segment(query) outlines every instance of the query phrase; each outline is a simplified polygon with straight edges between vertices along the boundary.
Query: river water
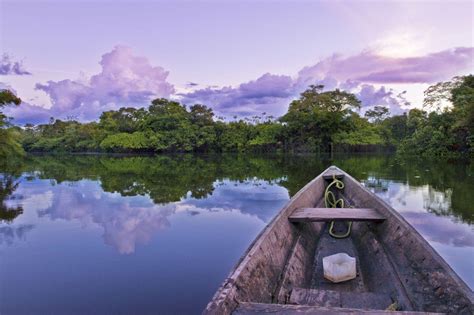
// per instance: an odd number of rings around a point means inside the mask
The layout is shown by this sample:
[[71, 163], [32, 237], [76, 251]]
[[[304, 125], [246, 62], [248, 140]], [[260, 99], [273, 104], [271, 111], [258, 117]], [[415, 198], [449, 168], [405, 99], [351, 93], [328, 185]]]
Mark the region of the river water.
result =
[[316, 156], [177, 155], [149, 157], [72, 156], [31, 156], [21, 163], [1, 167], [0, 175], [0, 314], [198, 314], [205, 306], [217, 288], [255, 237], [291, 196], [327, 167], [334, 164], [351, 174], [397, 210], [421, 233], [472, 289], [474, 285], [472, 266], [474, 255], [474, 165], [466, 161], [434, 162], [405, 160], [385, 155], [358, 155], [321, 158]]

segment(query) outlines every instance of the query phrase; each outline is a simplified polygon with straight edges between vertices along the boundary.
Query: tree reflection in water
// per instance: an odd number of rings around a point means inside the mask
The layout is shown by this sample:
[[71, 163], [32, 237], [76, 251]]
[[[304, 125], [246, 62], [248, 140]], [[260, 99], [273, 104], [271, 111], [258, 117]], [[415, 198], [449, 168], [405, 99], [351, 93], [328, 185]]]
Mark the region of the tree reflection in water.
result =
[[14, 175], [1, 175], [0, 178], [0, 244], [4, 244], [12, 245], [15, 239], [24, 239], [26, 233], [35, 227], [31, 224], [25, 224], [13, 225], [11, 224], [17, 217], [23, 213], [23, 208], [21, 205], [9, 206], [6, 201], [13, 199], [15, 190], [19, 187], [19, 182]]
[[[156, 205], [179, 201], [186, 197], [201, 199], [212, 195], [216, 185], [224, 180], [243, 182], [250, 179], [257, 179], [285, 187], [291, 196], [332, 163], [337, 165], [378, 192], [383, 192], [391, 182], [403, 183], [413, 188], [428, 186], [430, 192], [425, 194], [426, 210], [439, 215], [451, 215], [471, 225], [474, 221], [474, 196], [471, 192], [474, 187], [473, 166], [468, 162], [399, 160], [393, 156], [383, 155], [341, 156], [334, 159], [313, 156], [277, 155], [266, 156], [238, 155], [198, 155], [185, 154], [170, 156], [145, 156], [123, 157], [97, 156], [32, 156], [15, 171], [29, 174], [41, 179], [52, 179], [55, 183], [72, 182], [87, 179], [99, 181], [104, 192], [116, 192], [123, 196], [149, 196]], [[0, 198], [4, 201], [17, 187], [11, 176], [5, 175]], [[2, 219], [11, 221], [22, 212], [21, 206], [6, 211], [5, 204], [2, 202]]]
[[[469, 225], [474, 222], [474, 202], [472, 168], [471, 163], [459, 163], [398, 160], [392, 156], [343, 156], [330, 159], [312, 156], [277, 155], [269, 156], [233, 155], [185, 155], [170, 156], [145, 156], [123, 157], [97, 156], [31, 156], [20, 166], [10, 173], [3, 173], [0, 186], [0, 219], [6, 224], [13, 222], [23, 211], [22, 200], [14, 200], [14, 191], [19, 187], [18, 174], [22, 174], [24, 180], [46, 179], [59, 186], [55, 191], [50, 207], [38, 211], [38, 216], [53, 219], [78, 220], [82, 222], [99, 224], [104, 231], [104, 241], [122, 253], [134, 253], [136, 243], [146, 243], [154, 232], [170, 225], [168, 217], [176, 212], [177, 205], [197, 215], [202, 208], [229, 211], [237, 209], [241, 212], [256, 216], [267, 223], [278, 209], [273, 209], [284, 202], [286, 196], [280, 197], [269, 195], [264, 190], [273, 185], [284, 188], [291, 197], [309, 181], [331, 164], [338, 165], [390, 203], [399, 202], [400, 209], [422, 229], [424, 225], [418, 215], [409, 211], [428, 212], [463, 222]], [[11, 227], [0, 229], [4, 240], [12, 241], [12, 235], [22, 236], [28, 227]], [[124, 197], [142, 196], [141, 204], [132, 204], [129, 199], [116, 200], [109, 193], [117, 193]], [[217, 188], [227, 192], [225, 198], [211, 198]], [[93, 184], [90, 192], [84, 186], [83, 179]], [[248, 184], [262, 190], [247, 189]], [[452, 241], [457, 244], [468, 244], [463, 241]], [[412, 203], [416, 200], [423, 200], [418, 205]], [[391, 200], [395, 195], [398, 201]], [[453, 229], [444, 224], [447, 230]], [[224, 184], [229, 187], [221, 188]]]
[[14, 176], [10, 175], [2, 175], [0, 178], [0, 222], [5, 222], [9, 223], [13, 221], [18, 216], [23, 213], [23, 209], [21, 205], [17, 205], [12, 207], [7, 205], [6, 201], [10, 199], [15, 191], [18, 187], [19, 183]]

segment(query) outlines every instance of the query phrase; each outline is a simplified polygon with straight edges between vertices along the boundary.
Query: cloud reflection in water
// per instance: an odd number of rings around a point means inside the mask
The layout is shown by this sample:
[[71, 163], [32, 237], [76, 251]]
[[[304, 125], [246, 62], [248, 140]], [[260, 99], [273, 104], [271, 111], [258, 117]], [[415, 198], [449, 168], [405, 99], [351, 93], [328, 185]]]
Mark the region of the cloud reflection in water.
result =
[[34, 227], [34, 225], [30, 224], [22, 224], [18, 225], [12, 226], [7, 225], [3, 226], [0, 226], [0, 244], [3, 244], [12, 245], [16, 239], [25, 240], [26, 234], [27, 232], [31, 231]]
[[474, 247], [474, 239], [473, 228], [468, 224], [464, 223], [452, 216], [451, 212], [452, 208], [451, 204], [452, 190], [438, 191], [429, 185], [425, 185], [417, 187], [411, 186], [394, 181], [390, 181], [385, 185], [387, 189], [381, 190], [366, 184], [366, 186], [400, 212], [407, 221], [414, 226], [416, 230], [426, 238], [430, 242], [457, 247]]
[[[22, 196], [28, 196], [14, 201], [23, 206], [26, 211], [33, 211], [37, 213], [39, 219], [62, 220], [79, 222], [83, 228], [94, 227], [100, 227], [103, 231], [102, 237], [105, 243], [113, 247], [121, 254], [131, 254], [135, 252], [137, 245], [146, 245], [157, 232], [170, 226], [169, 217], [176, 213], [183, 212], [195, 215], [205, 212], [236, 211], [256, 216], [261, 220], [265, 222], [269, 220], [273, 212], [267, 209], [277, 209], [289, 199], [286, 189], [262, 180], [252, 180], [236, 184], [227, 180], [215, 183], [215, 192], [206, 199], [196, 199], [189, 197], [184, 197], [181, 201], [164, 204], [156, 204], [147, 196], [122, 196], [118, 193], [104, 192], [98, 181], [82, 180], [77, 182], [64, 182], [53, 186], [47, 181], [38, 181], [33, 185], [21, 186], [17, 193]], [[11, 229], [4, 232], [11, 236], [16, 234]], [[11, 243], [11, 237], [5, 236]]]

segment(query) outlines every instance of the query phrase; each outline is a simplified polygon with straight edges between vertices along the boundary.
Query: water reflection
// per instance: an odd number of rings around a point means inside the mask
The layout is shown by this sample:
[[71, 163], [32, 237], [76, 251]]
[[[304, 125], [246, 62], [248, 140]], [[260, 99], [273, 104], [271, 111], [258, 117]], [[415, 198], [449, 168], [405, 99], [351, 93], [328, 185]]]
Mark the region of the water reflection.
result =
[[280, 209], [282, 205], [286, 203], [289, 198], [287, 190], [277, 184], [281, 179], [271, 181], [267, 181], [252, 179], [236, 182], [228, 180], [220, 181], [216, 182], [213, 195], [205, 199], [189, 199], [184, 202], [188, 205], [193, 205], [200, 208], [215, 210], [232, 211], [237, 210], [243, 214], [247, 214], [255, 216], [263, 222], [268, 222], [274, 216], [275, 210]]
[[[137, 245], [147, 244], [156, 232], [170, 226], [169, 217], [176, 213], [186, 213], [190, 215], [198, 215], [204, 212], [237, 211], [243, 214], [254, 215], [264, 222], [268, 221], [273, 215], [275, 210], [280, 208], [289, 198], [285, 189], [270, 182], [254, 179], [237, 182], [226, 180], [215, 182], [209, 190], [215, 193], [207, 193], [208, 198], [197, 197], [190, 190], [176, 202], [156, 203], [146, 195], [132, 195], [127, 191], [125, 196], [117, 192], [105, 192], [99, 182], [90, 180], [80, 180], [76, 182], [64, 181], [60, 183], [52, 183], [47, 180], [37, 180], [34, 185], [23, 186], [18, 189], [14, 198], [9, 201], [10, 205], [17, 203], [17, 209], [21, 205], [30, 211], [36, 211], [39, 218], [46, 218], [52, 221], [64, 220], [69, 221], [74, 220], [80, 223], [82, 227], [97, 226], [102, 229], [104, 242], [114, 248], [121, 254], [134, 254]], [[16, 228], [18, 237], [23, 229], [19, 227], [7, 227], [0, 229], [0, 233], [8, 233], [4, 238], [11, 245]], [[162, 195], [156, 198], [164, 200]]]
[[[210, 156], [177, 155], [152, 157], [62, 156], [32, 156], [12, 169], [1, 171], [0, 183], [0, 269], [6, 270], [25, 261], [36, 261], [35, 267], [22, 274], [0, 272], [0, 288], [7, 304], [0, 305], [0, 311], [14, 313], [20, 303], [23, 307], [18, 313], [63, 313], [76, 307], [77, 313], [114, 313], [109, 305], [115, 305], [124, 312], [195, 313], [202, 309], [228, 271], [261, 229], [294, 194], [329, 165], [335, 164], [348, 172], [400, 212], [440, 253], [470, 285], [474, 287], [474, 277], [470, 272], [474, 245], [474, 181], [472, 164], [466, 163], [401, 161], [389, 156], [341, 156], [331, 160], [312, 156], [236, 156], [232, 155]], [[44, 303], [44, 292], [47, 288], [49, 296], [64, 294], [62, 309]], [[62, 289], [64, 281], [68, 281], [82, 293]], [[129, 296], [130, 287], [134, 285], [140, 294]], [[85, 306], [77, 303], [94, 297], [100, 296]], [[22, 290], [29, 288], [29, 300], [25, 302]], [[172, 302], [179, 295], [186, 303]], [[59, 269], [48, 273], [44, 273], [45, 268]], [[183, 291], [189, 292], [189, 297], [183, 297]], [[83, 277], [92, 283], [83, 283]], [[98, 288], [92, 294], [91, 286]]]
[[378, 178], [372, 177], [374, 176], [369, 176], [368, 180], [363, 181], [366, 187], [371, 188], [374, 193], [382, 193], [387, 191], [390, 184], [390, 181], [384, 179]]
[[9, 223], [13, 221], [18, 216], [23, 213], [23, 208], [19, 205], [12, 207], [7, 205], [7, 201], [13, 198], [12, 196], [16, 189], [18, 188], [19, 182], [16, 181], [15, 177], [11, 175], [6, 174], [1, 176], [0, 177], [0, 222], [5, 222]]
[[474, 235], [472, 227], [466, 224], [453, 222], [453, 221], [446, 217], [439, 217], [432, 215], [425, 215], [424, 213], [416, 212], [403, 212], [404, 216], [415, 228], [431, 242], [458, 247], [474, 247]]
[[[39, 187], [33, 186], [27, 191], [14, 193], [20, 183], [6, 173], [2, 178], [0, 189], [0, 219], [10, 222], [23, 212], [24, 205], [28, 204], [29, 208], [48, 203], [38, 214], [54, 219], [77, 219], [84, 223], [93, 222], [104, 227], [106, 243], [117, 244], [115, 240], [125, 238], [116, 230], [136, 232], [131, 238], [141, 242], [147, 238], [137, 231], [155, 230], [168, 226], [167, 217], [175, 211], [176, 203], [185, 200], [190, 204], [206, 208], [239, 209], [245, 213], [254, 214], [266, 222], [271, 218], [275, 203], [280, 204], [330, 164], [336, 164], [350, 173], [400, 211], [407, 207], [413, 210], [433, 213], [439, 216], [447, 216], [471, 225], [474, 220], [474, 194], [470, 193], [474, 186], [471, 163], [399, 161], [390, 156], [367, 156], [345, 157], [327, 160], [311, 156], [276, 156], [262, 157], [226, 155], [212, 156], [178, 155], [180, 156], [136, 157], [73, 156], [60, 157], [48, 156], [33, 156], [14, 171], [22, 173], [25, 180], [42, 179], [52, 181]], [[131, 252], [133, 246], [123, 245], [121, 252]], [[220, 193], [212, 197], [218, 187]], [[119, 197], [146, 197], [128, 199]], [[30, 197], [22, 201], [23, 195]]]
[[432, 187], [428, 185], [417, 186], [409, 186], [405, 184], [394, 181], [389, 181], [387, 189], [381, 190], [371, 185], [372, 181], [369, 180], [365, 185], [401, 213], [420, 233], [426, 237], [429, 241], [456, 247], [474, 247], [474, 235], [472, 226], [467, 222], [460, 220], [461, 216], [453, 216], [452, 197], [452, 189], [448, 189], [444, 192], [437, 191]]
[[14, 193], [17, 189], [20, 183], [15, 176], [6, 174], [0, 176], [0, 244], [12, 245], [16, 239], [24, 240], [26, 233], [35, 227], [31, 224], [22, 224], [14, 226], [10, 225], [16, 218], [23, 213], [23, 205], [16, 205], [12, 206], [8, 203], [14, 199], [16, 199]]
[[0, 244], [3, 244], [12, 245], [13, 243], [16, 239], [25, 240], [25, 236], [28, 231], [32, 230], [34, 226], [30, 224], [20, 224], [22, 225], [14, 226], [0, 226]]
[[168, 216], [172, 214], [175, 208], [172, 204], [168, 205], [158, 206], [147, 198], [120, 198], [119, 194], [103, 192], [97, 182], [89, 181], [80, 181], [74, 184], [59, 185], [54, 188], [50, 207], [38, 211], [39, 217], [47, 217], [52, 220], [77, 220], [85, 227], [92, 224], [100, 226], [103, 230], [103, 238], [106, 244], [113, 246], [119, 253], [129, 254], [134, 252], [136, 244], [146, 244], [154, 233], [158, 230], [169, 226]]

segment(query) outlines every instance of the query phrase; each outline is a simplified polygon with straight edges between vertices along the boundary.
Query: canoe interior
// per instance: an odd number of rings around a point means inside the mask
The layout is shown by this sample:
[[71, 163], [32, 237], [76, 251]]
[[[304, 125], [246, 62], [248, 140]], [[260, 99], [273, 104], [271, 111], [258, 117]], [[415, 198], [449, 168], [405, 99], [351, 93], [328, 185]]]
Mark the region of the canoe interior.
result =
[[[398, 310], [408, 311], [474, 314], [473, 293], [421, 236], [395, 211], [367, 190], [358, 182], [338, 168], [332, 166], [298, 192], [260, 234], [219, 289], [203, 313], [218, 314], [243, 313], [239, 306], [253, 303], [272, 304], [273, 309], [279, 305], [298, 305], [319, 308], [343, 308], [359, 310], [385, 310], [395, 302]], [[288, 217], [297, 209], [307, 207], [324, 207], [323, 193], [334, 174], [343, 180], [346, 187], [341, 191], [334, 191], [346, 202], [346, 207], [369, 208], [376, 210], [387, 219], [380, 222], [353, 222], [350, 237], [343, 239], [336, 239], [328, 235], [328, 222], [289, 222]], [[342, 252], [357, 258], [357, 278], [341, 283], [332, 283], [323, 277], [322, 257]], [[336, 231], [345, 231], [347, 222], [336, 222]]]

